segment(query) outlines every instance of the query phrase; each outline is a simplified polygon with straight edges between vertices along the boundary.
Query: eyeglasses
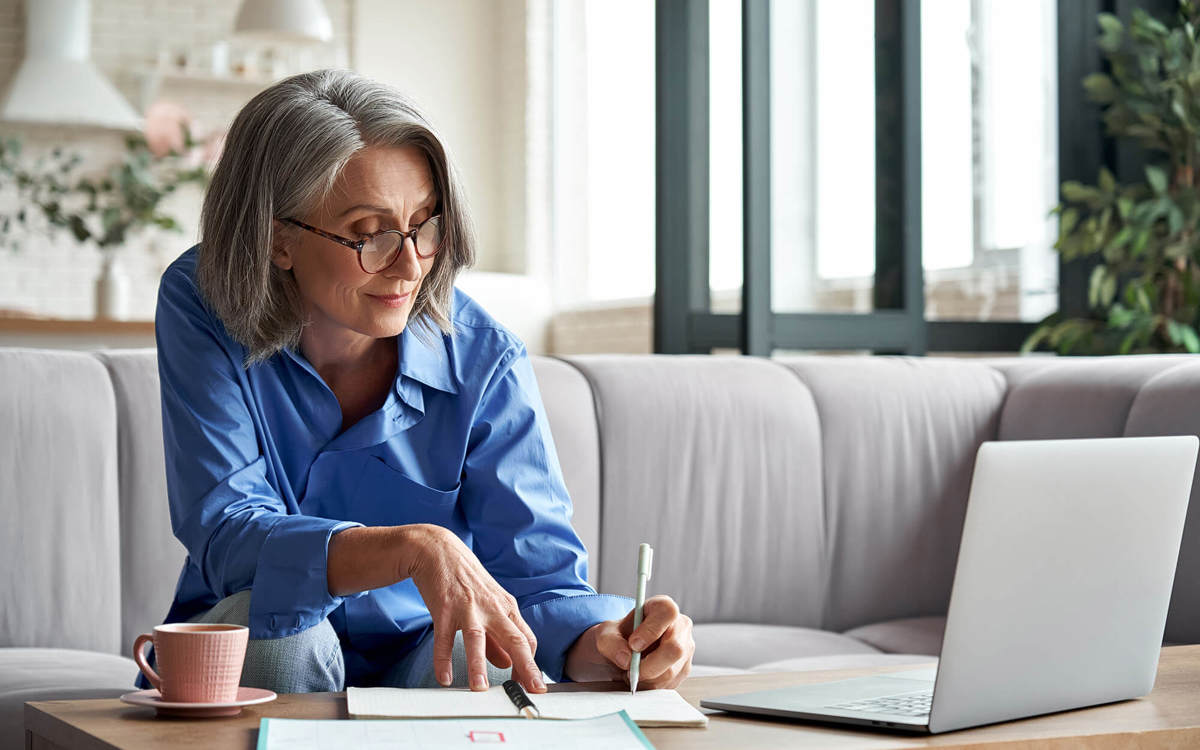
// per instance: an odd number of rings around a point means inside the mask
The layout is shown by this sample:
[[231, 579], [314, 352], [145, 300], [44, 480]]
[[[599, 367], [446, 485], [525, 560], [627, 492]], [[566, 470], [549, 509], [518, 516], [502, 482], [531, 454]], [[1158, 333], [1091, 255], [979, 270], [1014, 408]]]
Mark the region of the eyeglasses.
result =
[[372, 274], [380, 273], [390, 267], [398, 258], [405, 239], [412, 239], [417, 256], [423, 259], [432, 258], [441, 247], [441, 215], [431, 217], [407, 232], [389, 229], [374, 233], [359, 240], [348, 239], [288, 217], [283, 221], [338, 243], [357, 252], [360, 267], [365, 273]]

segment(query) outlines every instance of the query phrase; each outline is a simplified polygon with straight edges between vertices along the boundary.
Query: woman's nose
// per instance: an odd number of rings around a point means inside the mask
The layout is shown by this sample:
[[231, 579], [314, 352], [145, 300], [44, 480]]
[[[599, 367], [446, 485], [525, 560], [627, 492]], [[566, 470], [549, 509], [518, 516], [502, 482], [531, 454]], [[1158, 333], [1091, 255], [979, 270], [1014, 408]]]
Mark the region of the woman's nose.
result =
[[419, 281], [423, 275], [419, 257], [416, 252], [414, 241], [412, 237], [405, 237], [399, 250], [399, 256], [396, 260], [384, 273], [390, 277], [412, 282]]

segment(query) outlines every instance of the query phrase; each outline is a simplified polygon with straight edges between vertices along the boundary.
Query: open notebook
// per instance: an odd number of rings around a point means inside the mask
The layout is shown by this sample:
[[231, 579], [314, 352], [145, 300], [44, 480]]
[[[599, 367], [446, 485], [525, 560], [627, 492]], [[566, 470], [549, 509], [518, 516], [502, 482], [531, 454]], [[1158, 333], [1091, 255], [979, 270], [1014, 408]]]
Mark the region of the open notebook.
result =
[[[413, 689], [351, 687], [347, 689], [348, 714], [356, 718], [509, 718], [520, 715], [502, 688], [497, 686], [481, 692], [451, 688]], [[543, 719], [590, 719], [624, 710], [635, 723], [643, 727], [707, 727], [707, 717], [687, 702], [674, 690], [657, 689], [640, 691], [635, 694], [621, 691], [589, 692], [556, 692], [529, 695]]]

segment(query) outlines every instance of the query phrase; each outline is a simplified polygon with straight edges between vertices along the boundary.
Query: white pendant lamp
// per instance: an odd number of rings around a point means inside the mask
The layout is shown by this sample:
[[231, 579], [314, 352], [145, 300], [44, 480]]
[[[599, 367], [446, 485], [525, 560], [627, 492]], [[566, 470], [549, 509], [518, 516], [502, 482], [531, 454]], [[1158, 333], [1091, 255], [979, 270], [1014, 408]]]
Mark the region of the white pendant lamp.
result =
[[271, 42], [309, 43], [314, 42], [328, 42], [333, 38], [332, 22], [321, 0], [243, 0], [234, 25], [234, 32], [241, 37]]
[[100, 127], [131, 131], [141, 130], [141, 117], [90, 61], [90, 0], [27, 0], [26, 5], [25, 56], [11, 82], [0, 110], [0, 119], [13, 122]]

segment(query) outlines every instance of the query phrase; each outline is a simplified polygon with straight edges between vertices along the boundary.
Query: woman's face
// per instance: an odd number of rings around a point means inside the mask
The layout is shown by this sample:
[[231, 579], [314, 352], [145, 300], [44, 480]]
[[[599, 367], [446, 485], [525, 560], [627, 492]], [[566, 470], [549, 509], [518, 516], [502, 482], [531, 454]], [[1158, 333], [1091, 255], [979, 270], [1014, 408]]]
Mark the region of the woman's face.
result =
[[[292, 270], [314, 334], [343, 336], [350, 331], [373, 339], [394, 336], [404, 331], [419, 286], [437, 258], [420, 259], [411, 241], [405, 241], [395, 262], [384, 271], [370, 275], [361, 270], [355, 250], [300, 228], [276, 224], [277, 241], [272, 260], [279, 267]], [[438, 201], [427, 160], [419, 149], [410, 147], [367, 147], [351, 158], [336, 181], [330, 198], [312, 215], [294, 218], [323, 230], [354, 240], [385, 229], [410, 230], [434, 214]], [[284, 226], [293, 231], [278, 232]]]

